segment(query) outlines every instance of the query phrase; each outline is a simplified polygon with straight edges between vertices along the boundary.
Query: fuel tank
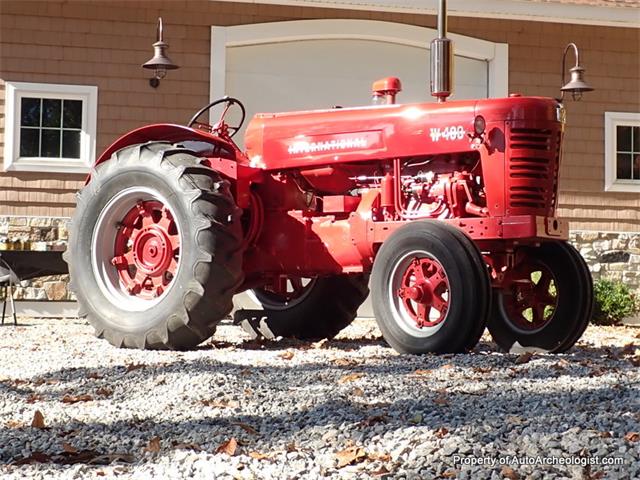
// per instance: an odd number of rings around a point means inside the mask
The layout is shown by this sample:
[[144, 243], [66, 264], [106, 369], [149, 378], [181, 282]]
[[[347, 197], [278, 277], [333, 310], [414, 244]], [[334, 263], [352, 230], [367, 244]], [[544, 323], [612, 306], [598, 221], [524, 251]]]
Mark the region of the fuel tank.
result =
[[251, 167], [273, 170], [347, 162], [362, 161], [468, 151], [472, 149], [470, 140], [476, 115], [482, 115], [488, 123], [513, 121], [558, 122], [558, 101], [549, 98], [512, 96], [508, 98], [435, 103], [399, 104], [280, 113], [260, 113], [255, 115], [248, 126], [245, 136], [245, 146]]

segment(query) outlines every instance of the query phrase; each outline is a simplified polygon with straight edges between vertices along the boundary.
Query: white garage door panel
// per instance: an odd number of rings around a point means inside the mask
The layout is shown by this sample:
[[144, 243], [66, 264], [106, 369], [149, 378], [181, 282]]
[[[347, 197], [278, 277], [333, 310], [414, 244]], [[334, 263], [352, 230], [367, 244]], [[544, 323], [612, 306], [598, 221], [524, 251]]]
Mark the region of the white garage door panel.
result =
[[[336, 105], [347, 106], [368, 105], [371, 100], [371, 85], [375, 80], [388, 76], [397, 76], [402, 80], [403, 90], [398, 99], [399, 103], [406, 103], [432, 101], [429, 91], [429, 50], [404, 45], [364, 40], [312, 40], [233, 47], [227, 48], [226, 93], [242, 100], [246, 107], [249, 119], [255, 112], [277, 112], [295, 110], [329, 108]], [[488, 63], [484, 61], [456, 56], [455, 61], [455, 90], [452, 99], [487, 98]]]

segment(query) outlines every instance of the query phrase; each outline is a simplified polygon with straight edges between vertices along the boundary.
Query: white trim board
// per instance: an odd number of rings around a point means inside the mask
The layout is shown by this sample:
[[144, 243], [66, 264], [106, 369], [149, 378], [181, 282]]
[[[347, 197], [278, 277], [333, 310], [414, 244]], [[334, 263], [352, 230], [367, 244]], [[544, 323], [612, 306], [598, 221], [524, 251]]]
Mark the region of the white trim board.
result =
[[[369, 40], [400, 44], [428, 50], [430, 41], [437, 36], [437, 31], [433, 29], [397, 23], [378, 21], [364, 20], [320, 19], [251, 24], [227, 27], [211, 26], [210, 95], [211, 101], [226, 95], [226, 49], [241, 46], [322, 39], [348, 39]], [[489, 97], [495, 98], [506, 97], [508, 93], [508, 44], [495, 43], [480, 39], [454, 34], [450, 34], [456, 55], [488, 62], [489, 70]]]
[[[448, 15], [462, 17], [504, 19], [555, 23], [565, 23], [632, 28], [640, 28], [640, 7], [614, 7], [583, 5], [555, 2], [544, 2], [513, 0], [448, 0]], [[280, 5], [290, 6], [375, 11], [429, 15], [437, 14], [437, 0], [394, 0], [390, 1], [374, 0], [219, 0], [226, 2]]]

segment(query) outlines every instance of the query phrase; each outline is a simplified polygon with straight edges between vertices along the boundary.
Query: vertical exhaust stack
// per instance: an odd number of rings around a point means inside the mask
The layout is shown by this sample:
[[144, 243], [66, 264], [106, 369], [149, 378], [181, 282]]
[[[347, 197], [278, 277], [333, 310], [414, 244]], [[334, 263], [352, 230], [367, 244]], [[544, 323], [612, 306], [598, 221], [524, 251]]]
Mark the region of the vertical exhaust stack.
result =
[[432, 40], [430, 47], [431, 57], [431, 95], [437, 98], [439, 102], [444, 102], [448, 96], [450, 96], [453, 90], [453, 44], [451, 40], [446, 37], [447, 29], [447, 23], [446, 0], [439, 0], [438, 19], [438, 38]]

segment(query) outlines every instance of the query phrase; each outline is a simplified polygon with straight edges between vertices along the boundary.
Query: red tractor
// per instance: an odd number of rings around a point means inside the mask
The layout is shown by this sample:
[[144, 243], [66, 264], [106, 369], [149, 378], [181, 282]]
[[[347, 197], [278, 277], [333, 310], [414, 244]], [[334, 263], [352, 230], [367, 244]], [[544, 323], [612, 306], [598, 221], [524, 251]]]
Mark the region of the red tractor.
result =
[[[591, 275], [579, 253], [567, 243], [568, 223], [556, 217], [559, 172], [566, 112], [560, 100], [516, 95], [507, 98], [446, 102], [450, 93], [452, 48], [446, 36], [445, 1], [440, 1], [439, 37], [431, 43], [432, 92], [438, 103], [395, 104], [401, 82], [391, 77], [374, 83], [374, 106], [256, 115], [246, 128], [244, 152], [231, 139], [242, 124], [229, 125], [225, 120], [229, 108], [245, 109], [238, 99], [226, 97], [206, 106], [185, 126], [166, 124], [149, 125], [126, 134], [101, 154], [84, 189], [79, 193], [66, 256], [81, 312], [94, 326], [97, 334], [117, 346], [140, 348], [191, 348], [213, 335], [217, 323], [231, 312], [233, 295], [251, 289], [265, 310], [236, 312], [236, 317], [264, 335], [310, 339], [331, 338], [350, 323], [371, 289], [375, 317], [386, 341], [400, 353], [461, 352], [473, 348], [487, 326], [497, 344], [506, 351], [519, 347], [555, 352], [567, 351], [584, 332], [591, 314], [593, 300]], [[591, 89], [581, 81], [582, 68], [576, 65], [564, 90], [577, 93]], [[197, 120], [219, 103], [225, 106], [221, 119], [212, 125]]]

